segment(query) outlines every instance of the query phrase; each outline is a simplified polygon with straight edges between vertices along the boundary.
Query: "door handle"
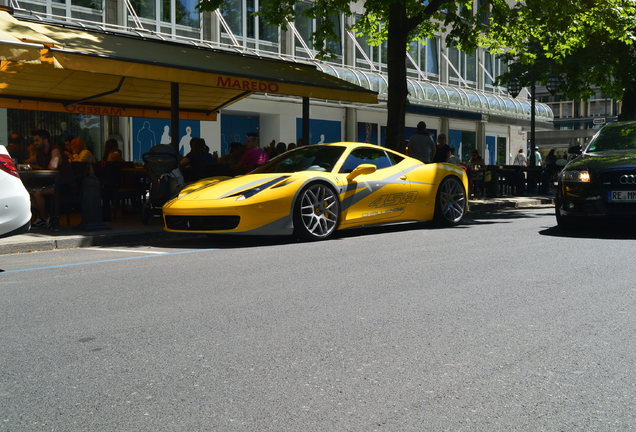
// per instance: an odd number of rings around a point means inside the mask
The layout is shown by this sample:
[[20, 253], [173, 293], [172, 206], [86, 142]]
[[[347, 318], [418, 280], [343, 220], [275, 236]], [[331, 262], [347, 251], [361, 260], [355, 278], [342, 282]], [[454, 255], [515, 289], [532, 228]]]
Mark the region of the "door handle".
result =
[[400, 180], [407, 180], [407, 176], [405, 175], [404, 175], [400, 177]]

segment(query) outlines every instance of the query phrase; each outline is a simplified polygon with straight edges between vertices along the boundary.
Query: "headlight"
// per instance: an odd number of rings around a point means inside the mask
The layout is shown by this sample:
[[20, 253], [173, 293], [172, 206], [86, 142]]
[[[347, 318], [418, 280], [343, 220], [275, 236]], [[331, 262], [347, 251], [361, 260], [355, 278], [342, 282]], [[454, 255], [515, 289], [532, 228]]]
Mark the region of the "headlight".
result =
[[590, 183], [590, 175], [588, 171], [561, 171], [561, 180], [564, 182], [571, 182]]

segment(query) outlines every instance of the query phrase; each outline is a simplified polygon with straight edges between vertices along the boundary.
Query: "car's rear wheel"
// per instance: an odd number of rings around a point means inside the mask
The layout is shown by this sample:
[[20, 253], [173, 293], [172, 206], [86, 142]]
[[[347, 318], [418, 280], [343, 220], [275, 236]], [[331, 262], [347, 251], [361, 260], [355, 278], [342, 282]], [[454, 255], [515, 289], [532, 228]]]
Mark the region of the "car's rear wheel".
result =
[[328, 184], [317, 182], [306, 186], [301, 190], [294, 206], [294, 212], [293, 216], [294, 224], [294, 232], [297, 237], [307, 240], [317, 240], [326, 239], [332, 236], [336, 229], [339, 221], [340, 213], [340, 206], [336, 192]]
[[450, 226], [458, 224], [465, 215], [467, 202], [465, 189], [461, 181], [457, 177], [451, 176], [443, 180], [438, 189], [436, 198], [435, 215], [434, 221], [437, 226]]

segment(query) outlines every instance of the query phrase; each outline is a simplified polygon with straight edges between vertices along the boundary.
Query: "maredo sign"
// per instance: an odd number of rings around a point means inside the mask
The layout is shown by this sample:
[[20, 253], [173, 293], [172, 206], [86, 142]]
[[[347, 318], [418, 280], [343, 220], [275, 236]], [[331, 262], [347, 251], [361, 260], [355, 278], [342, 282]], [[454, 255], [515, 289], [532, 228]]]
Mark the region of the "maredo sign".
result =
[[238, 89], [248, 91], [252, 91], [274, 93], [278, 93], [280, 89], [279, 84], [253, 80], [243, 79], [238, 79], [233, 77], [219, 76], [217, 79], [217, 86], [220, 87]]

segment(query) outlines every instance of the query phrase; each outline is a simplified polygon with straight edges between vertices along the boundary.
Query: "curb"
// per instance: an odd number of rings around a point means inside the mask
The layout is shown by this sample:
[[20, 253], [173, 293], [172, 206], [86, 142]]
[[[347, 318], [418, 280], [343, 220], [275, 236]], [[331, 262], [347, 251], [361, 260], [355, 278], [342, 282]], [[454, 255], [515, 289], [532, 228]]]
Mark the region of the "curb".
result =
[[490, 200], [485, 202], [473, 201], [469, 201], [469, 212], [479, 212], [510, 209], [523, 208], [528, 208], [554, 205], [554, 198], [545, 198], [536, 198], [524, 200], [494, 199], [494, 201]]
[[175, 240], [184, 237], [180, 234], [157, 231], [150, 232], [144, 231], [136, 231], [134, 232], [94, 234], [92, 233], [84, 234], [77, 234], [61, 235], [54, 237], [48, 237], [39, 239], [35, 238], [20, 239], [19, 241], [13, 241], [6, 244], [0, 244], [0, 255], [41, 251], [48, 251], [58, 249], [63, 249], [120, 244], [161, 240]]

